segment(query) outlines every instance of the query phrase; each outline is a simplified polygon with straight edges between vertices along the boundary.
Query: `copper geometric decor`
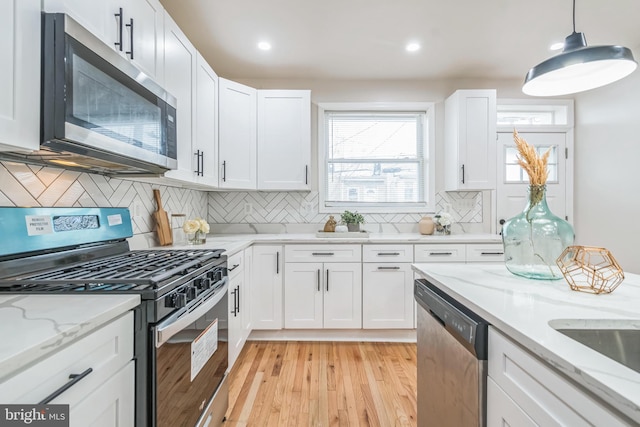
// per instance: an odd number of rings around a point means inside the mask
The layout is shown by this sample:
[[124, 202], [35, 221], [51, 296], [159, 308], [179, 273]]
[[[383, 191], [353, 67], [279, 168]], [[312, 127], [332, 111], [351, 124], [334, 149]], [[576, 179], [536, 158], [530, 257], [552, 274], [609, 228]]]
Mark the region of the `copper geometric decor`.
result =
[[612, 292], [624, 279], [624, 273], [610, 251], [604, 248], [583, 246], [568, 246], [557, 259], [556, 263], [560, 269], [572, 290], [592, 293], [596, 294]]

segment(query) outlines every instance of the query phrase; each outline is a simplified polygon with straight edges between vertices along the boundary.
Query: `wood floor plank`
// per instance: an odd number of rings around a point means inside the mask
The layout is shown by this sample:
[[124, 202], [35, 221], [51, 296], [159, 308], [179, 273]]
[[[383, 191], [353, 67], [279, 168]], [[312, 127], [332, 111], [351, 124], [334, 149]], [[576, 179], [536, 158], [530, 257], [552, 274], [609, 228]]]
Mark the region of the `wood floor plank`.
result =
[[227, 414], [227, 426], [266, 426], [315, 427], [416, 426], [416, 347], [414, 343], [299, 342], [257, 342], [249, 341], [245, 346], [229, 376], [230, 384], [230, 402]]

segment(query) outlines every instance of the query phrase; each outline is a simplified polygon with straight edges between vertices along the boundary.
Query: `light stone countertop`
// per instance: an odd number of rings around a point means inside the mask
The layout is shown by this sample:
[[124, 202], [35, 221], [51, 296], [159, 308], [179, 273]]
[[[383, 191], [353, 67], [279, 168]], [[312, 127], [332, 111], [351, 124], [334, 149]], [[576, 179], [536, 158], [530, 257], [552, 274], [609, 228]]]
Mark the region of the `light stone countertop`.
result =
[[562, 319], [567, 321], [558, 323], [570, 326], [585, 327], [595, 324], [606, 328], [606, 320], [619, 319], [608, 323], [621, 322], [625, 328], [640, 329], [640, 275], [626, 274], [624, 282], [610, 294], [596, 295], [572, 291], [564, 279], [553, 281], [529, 280], [511, 274], [503, 264], [432, 264], [422, 263], [413, 265], [414, 271], [484, 318], [495, 327], [568, 377], [635, 421], [640, 423], [640, 374], [558, 332], [549, 325], [550, 320]]
[[501, 236], [492, 234], [454, 234], [446, 236], [442, 235], [423, 235], [416, 233], [371, 233], [365, 237], [317, 237], [314, 233], [303, 234], [284, 233], [280, 234], [230, 234], [208, 235], [205, 244], [201, 245], [169, 246], [163, 247], [167, 249], [225, 249], [228, 256], [246, 248], [253, 244], [395, 244], [425, 244], [429, 243], [438, 244], [493, 243], [501, 243]]
[[0, 296], [0, 380], [45, 357], [71, 342], [87, 334], [140, 304], [140, 295], [10, 295]]

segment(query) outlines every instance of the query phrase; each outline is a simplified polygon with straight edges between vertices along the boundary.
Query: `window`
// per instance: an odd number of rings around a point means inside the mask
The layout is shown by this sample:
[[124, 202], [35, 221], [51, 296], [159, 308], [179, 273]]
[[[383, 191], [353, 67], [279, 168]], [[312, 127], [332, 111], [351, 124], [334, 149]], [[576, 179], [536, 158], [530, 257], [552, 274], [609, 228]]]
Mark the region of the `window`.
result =
[[[528, 183], [529, 179], [527, 174], [518, 163], [518, 152], [516, 147], [507, 146], [504, 148], [505, 152], [504, 157], [505, 161], [504, 168], [504, 183]], [[547, 168], [549, 172], [547, 182], [550, 183], [558, 183], [558, 147], [554, 145], [552, 146], [535, 146], [536, 153], [541, 156], [549, 150], [550, 152], [547, 163]]]
[[402, 104], [383, 105], [361, 104], [320, 104], [319, 119], [320, 183], [321, 211], [328, 212], [345, 209], [354, 209], [363, 212], [423, 212], [431, 208], [430, 197], [433, 193], [433, 169], [429, 164], [431, 145], [429, 140], [433, 111], [432, 104], [422, 103]]

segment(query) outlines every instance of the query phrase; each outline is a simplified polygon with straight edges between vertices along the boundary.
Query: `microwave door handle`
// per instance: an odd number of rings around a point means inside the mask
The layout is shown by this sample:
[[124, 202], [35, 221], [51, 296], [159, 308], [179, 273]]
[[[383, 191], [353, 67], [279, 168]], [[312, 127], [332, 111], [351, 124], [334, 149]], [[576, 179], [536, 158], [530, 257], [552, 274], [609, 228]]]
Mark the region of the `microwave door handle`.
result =
[[222, 300], [228, 290], [228, 277], [223, 277], [224, 285], [215, 294], [195, 308], [194, 310], [184, 315], [180, 316], [181, 312], [175, 313], [161, 323], [157, 325], [155, 336], [155, 346], [159, 347], [169, 340], [172, 336], [184, 329], [187, 326], [193, 323]]

